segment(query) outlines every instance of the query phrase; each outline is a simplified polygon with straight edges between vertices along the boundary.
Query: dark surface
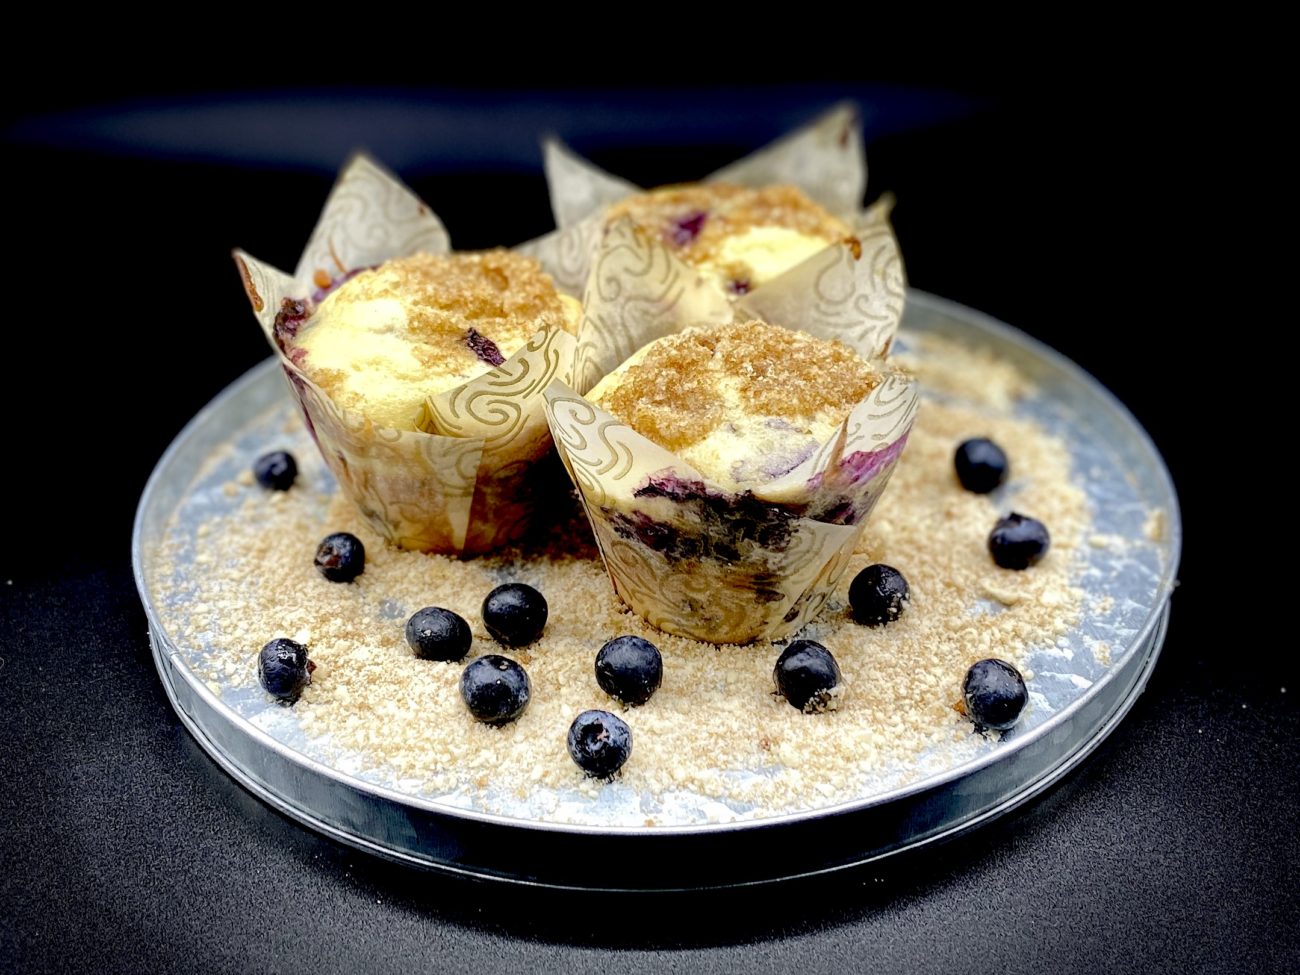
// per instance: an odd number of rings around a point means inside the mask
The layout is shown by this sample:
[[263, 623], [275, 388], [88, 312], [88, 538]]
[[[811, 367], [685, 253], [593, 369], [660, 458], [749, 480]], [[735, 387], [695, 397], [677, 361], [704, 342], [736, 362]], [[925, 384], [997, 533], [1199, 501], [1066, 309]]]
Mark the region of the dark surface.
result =
[[[196, 99], [93, 106], [15, 119], [3, 135], [7, 174], [22, 191], [8, 206], [11, 265], [27, 270], [25, 289], [9, 291], [11, 329], [23, 323], [61, 370], [35, 395], [15, 367], [0, 394], [12, 419], [41, 403], [47, 423], [9, 423], [8, 541], [0, 561], [0, 970], [217, 971], [623, 970], [802, 971], [1294, 971], [1300, 963], [1296, 890], [1300, 740], [1295, 663], [1226, 649], [1210, 624], [1222, 616], [1208, 507], [1214, 487], [1196, 475], [1185, 385], [1159, 372], [1170, 337], [1151, 254], [1164, 245], [1156, 221], [1164, 168], [1140, 98], [1048, 86], [1028, 94], [850, 87], [711, 92], [383, 92]], [[292, 267], [338, 163], [351, 145], [368, 144], [426, 196], [464, 248], [523, 239], [547, 228], [548, 214], [533, 144], [538, 128], [555, 128], [612, 170], [648, 183], [700, 175], [783, 130], [843, 92], [866, 103], [872, 190], [897, 194], [896, 223], [912, 284], [987, 311], [1044, 339], [1092, 371], [1129, 404], [1165, 454], [1181, 492], [1188, 541], [1166, 649], [1147, 691], [1118, 731], [1062, 787], [1002, 821], [940, 847], [828, 878], [726, 894], [625, 897], [541, 894], [411, 872], [345, 849], [279, 817], [225, 778], [178, 725], [153, 670], [129, 564], [129, 520], [150, 468], [185, 420], [266, 352], [228, 261], [232, 245]]]

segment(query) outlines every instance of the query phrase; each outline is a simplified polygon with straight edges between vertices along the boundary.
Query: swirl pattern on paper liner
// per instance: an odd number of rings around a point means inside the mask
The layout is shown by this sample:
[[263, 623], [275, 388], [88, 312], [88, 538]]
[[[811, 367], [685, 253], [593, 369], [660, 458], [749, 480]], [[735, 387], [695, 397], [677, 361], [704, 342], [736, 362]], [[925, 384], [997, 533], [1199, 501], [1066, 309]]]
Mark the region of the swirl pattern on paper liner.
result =
[[341, 486], [375, 530], [397, 547], [425, 551], [460, 552], [464, 546], [482, 449], [481, 441], [432, 436], [425, 433], [389, 430], [359, 415], [342, 410], [289, 362], [283, 367], [325, 460]]
[[574, 297], [580, 297], [587, 283], [595, 250], [603, 228], [602, 214], [597, 214], [574, 225], [560, 229], [518, 245], [514, 248], [515, 252], [535, 258], [550, 276], [558, 289]]
[[869, 358], [885, 358], [902, 317], [905, 301], [905, 280], [901, 256], [890, 224], [886, 221], [867, 221], [852, 241], [828, 247], [746, 296], [738, 305], [744, 312], [785, 327], [800, 329], [822, 338], [840, 340]]
[[694, 324], [726, 322], [732, 319], [732, 307], [723, 289], [682, 262], [667, 246], [626, 217], [605, 231], [583, 298], [584, 317], [579, 329], [575, 374], [579, 389], [585, 391], [645, 344]]
[[369, 157], [358, 154], [345, 166], [333, 188], [293, 275], [301, 282], [313, 281], [319, 271], [331, 280], [353, 269], [378, 265], [391, 258], [418, 253], [443, 254], [450, 249], [449, 237], [441, 222], [422, 200]]
[[426, 401], [421, 426], [426, 432], [455, 437], [477, 437], [484, 440], [484, 454], [519, 454], [510, 447], [517, 440], [533, 441], [547, 432], [541, 393], [553, 381], [572, 383], [575, 338], [558, 327], [539, 331], [520, 349], [499, 366], [469, 382]]
[[572, 227], [606, 206], [640, 190], [635, 184], [604, 171], [570, 149], [557, 139], [549, 138], [543, 144], [544, 169], [553, 212], [557, 227], [563, 229]]

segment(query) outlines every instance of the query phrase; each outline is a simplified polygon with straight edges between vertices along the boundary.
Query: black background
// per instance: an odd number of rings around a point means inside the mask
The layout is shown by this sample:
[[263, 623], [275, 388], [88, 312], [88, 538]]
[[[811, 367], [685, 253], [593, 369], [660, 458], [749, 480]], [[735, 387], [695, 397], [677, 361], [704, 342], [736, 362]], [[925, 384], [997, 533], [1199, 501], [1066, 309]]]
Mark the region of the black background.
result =
[[[1022, 78], [981, 83], [941, 73], [930, 79], [697, 88], [526, 84], [348, 87], [104, 84], [69, 95], [34, 90], [4, 120], [9, 286], [6, 299], [7, 535], [0, 564], [0, 969], [409, 971], [539, 969], [883, 970], [1287, 971], [1300, 959], [1296, 886], [1300, 683], [1292, 660], [1239, 652], [1215, 635], [1224, 584], [1215, 549], [1220, 530], [1191, 423], [1197, 372], [1168, 362], [1184, 328], [1163, 257], [1175, 249], [1167, 216], [1183, 155], [1162, 84]], [[536, 137], [551, 129], [610, 170], [646, 185], [701, 176], [848, 95], [864, 106], [872, 196], [890, 190], [910, 282], [1019, 326], [1076, 359], [1127, 403], [1163, 451], [1182, 496], [1187, 543], [1167, 646], [1147, 692], [1115, 735], [1070, 780], [1027, 809], [950, 844], [830, 878], [705, 897], [539, 895], [410, 872], [346, 850], [281, 818], [228, 782], [178, 726], [153, 672], [129, 563], [130, 517], [152, 465], [189, 416], [266, 353], [228, 257], [233, 245], [292, 268], [338, 165], [352, 146], [368, 145], [433, 205], [462, 249], [518, 242], [550, 226]]]

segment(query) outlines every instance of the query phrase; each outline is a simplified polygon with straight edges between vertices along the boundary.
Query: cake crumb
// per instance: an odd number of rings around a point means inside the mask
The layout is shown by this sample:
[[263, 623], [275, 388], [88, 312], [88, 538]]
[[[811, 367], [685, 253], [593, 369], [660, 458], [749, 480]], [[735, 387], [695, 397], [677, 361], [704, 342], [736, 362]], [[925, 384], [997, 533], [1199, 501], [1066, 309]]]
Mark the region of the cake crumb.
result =
[[1165, 540], [1167, 529], [1167, 514], [1163, 508], [1155, 508], [1149, 514], [1143, 526], [1143, 533], [1145, 538], [1152, 542], [1158, 543]]
[[981, 580], [978, 586], [980, 593], [1006, 606], [1012, 606], [1020, 602], [1022, 598], [1021, 593], [1000, 586], [987, 580]]

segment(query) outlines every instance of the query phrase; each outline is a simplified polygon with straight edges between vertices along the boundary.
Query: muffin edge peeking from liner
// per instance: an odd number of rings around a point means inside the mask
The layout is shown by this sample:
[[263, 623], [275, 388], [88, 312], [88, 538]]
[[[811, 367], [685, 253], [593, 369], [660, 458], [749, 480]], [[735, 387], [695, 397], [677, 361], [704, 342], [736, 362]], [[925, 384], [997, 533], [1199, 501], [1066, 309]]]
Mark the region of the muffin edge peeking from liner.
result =
[[338, 405], [287, 355], [276, 329], [311, 317], [313, 295], [337, 285], [357, 271], [417, 253], [449, 254], [449, 235], [427, 205], [374, 161], [359, 153], [343, 168], [293, 275], [288, 275], [238, 249], [233, 254], [254, 313], [278, 358], [308, 427], [329, 469], [372, 527], [399, 548], [458, 555], [487, 552], [518, 540], [528, 527], [537, 493], [529, 477], [550, 448], [540, 393], [553, 380], [571, 382], [576, 352], [573, 336], [557, 327], [540, 329], [524, 346], [491, 370], [426, 400], [415, 431], [394, 430]]
[[[859, 110], [855, 104], [844, 102], [762, 148], [688, 186], [721, 183], [756, 189], [788, 183], [851, 229], [860, 221], [867, 174]], [[537, 257], [559, 286], [576, 294], [586, 286], [602, 234], [608, 230], [606, 212], [611, 206], [646, 191], [632, 183], [602, 170], [553, 138], [544, 142], [544, 164], [557, 230], [517, 246], [517, 251]], [[710, 282], [716, 299], [729, 301], [727, 291], [716, 282]]]

